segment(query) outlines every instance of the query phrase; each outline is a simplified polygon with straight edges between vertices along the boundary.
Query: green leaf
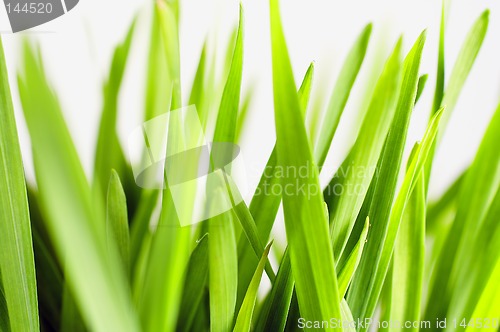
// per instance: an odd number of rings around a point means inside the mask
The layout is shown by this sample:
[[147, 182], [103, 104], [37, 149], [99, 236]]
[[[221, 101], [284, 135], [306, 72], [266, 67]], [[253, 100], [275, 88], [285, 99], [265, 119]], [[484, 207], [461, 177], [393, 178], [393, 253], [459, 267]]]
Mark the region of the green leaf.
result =
[[421, 143], [416, 145], [414, 149], [414, 155], [406, 173], [400, 190], [393, 205], [390, 216], [386, 235], [381, 250], [380, 260], [377, 267], [372, 285], [371, 295], [367, 298], [360, 300], [358, 296], [357, 301], [367, 301], [368, 303], [364, 306], [366, 315], [358, 317], [371, 317], [378, 301], [384, 281], [388, 271], [396, 240], [397, 233], [406, 207], [411, 193], [416, 185], [418, 177], [422, 170], [430, 151], [436, 136], [442, 112], [441, 110], [434, 116], [425, 133]]
[[367, 217], [363, 230], [356, 245], [353, 249], [347, 260], [345, 265], [342, 268], [339, 273], [338, 279], [338, 283], [339, 293], [342, 299], [344, 297], [359, 264], [363, 253], [363, 249], [367, 240], [368, 231], [370, 226], [369, 218]]
[[[377, 163], [375, 176], [372, 181], [357, 221], [357, 227], [352, 234], [354, 238], [351, 242], [358, 240], [357, 229], [362, 227], [368, 215], [373, 222], [373, 226], [368, 235], [368, 242], [364, 249], [364, 253], [354, 279], [347, 299], [353, 314], [357, 318], [364, 318], [371, 317], [375, 309], [374, 305], [380, 294], [380, 289], [374, 288], [374, 284], [378, 273], [379, 263], [383, 254], [382, 250], [389, 225], [390, 213], [396, 192], [397, 183], [402, 161], [410, 119], [414, 107], [417, 90], [419, 69], [425, 38], [424, 31], [417, 40], [404, 61], [402, 86], [394, 117], [381, 154]], [[369, 303], [373, 305], [368, 307]]]
[[[236, 249], [236, 243], [234, 235], [234, 212], [231, 210], [209, 220], [209, 232], [210, 236], [209, 249], [209, 276], [210, 310], [210, 330], [219, 332], [229, 331], [232, 329], [235, 310], [237, 290], [237, 271], [238, 265]], [[225, 198], [220, 190], [213, 199], [220, 200]]]
[[446, 241], [437, 261], [431, 282], [425, 318], [434, 319], [438, 317], [444, 318], [447, 310], [450, 305], [451, 296], [457, 281], [456, 277], [460, 270], [463, 260], [466, 260], [474, 239], [484, 223], [485, 216], [492, 200], [500, 184], [500, 154], [497, 146], [500, 139], [500, 106], [499, 106], [485, 134], [472, 164], [466, 174], [460, 189], [458, 201], [458, 208], [455, 219], [449, 232]]
[[356, 332], [356, 328], [353, 324], [355, 321], [353, 317], [352, 313], [347, 302], [344, 298], [342, 298], [341, 303], [341, 308], [342, 322], [346, 324], [343, 328], [343, 332]]
[[[343, 188], [360, 188], [353, 195], [341, 195], [335, 209], [330, 216], [332, 237], [334, 244], [334, 257], [341, 257], [362, 205], [377, 165], [378, 160], [395, 113], [401, 78], [401, 56], [402, 40], [400, 39], [397, 43], [392, 54], [388, 60], [377, 84], [368, 110], [362, 124], [360, 132], [352, 151], [351, 162], [345, 170], [346, 174]], [[359, 170], [363, 170], [363, 176], [359, 177]]]
[[254, 275], [251, 281], [244, 299], [237, 317], [235, 325], [233, 331], [251, 331], [251, 327], [252, 319], [254, 313], [255, 307], [255, 303], [257, 299], [257, 295], [261, 279], [267, 259], [272, 243], [270, 243], [266, 248], [260, 260]]
[[[392, 282], [393, 290], [391, 304], [390, 321], [397, 322], [420, 322], [421, 303], [423, 290], [424, 272], [425, 248], [425, 218], [426, 206], [425, 177], [422, 172], [418, 179], [414, 190], [410, 197], [403, 216], [397, 236], [394, 252], [392, 280], [385, 282]], [[418, 331], [418, 328], [405, 328], [404, 331]], [[390, 331], [399, 331], [403, 328], [397, 327], [393, 327]]]
[[[3, 295], [7, 306], [12, 331], [39, 331], [38, 307], [35, 273], [34, 258], [26, 188], [23, 165], [18, 138], [2, 42], [0, 41], [0, 189], [0, 240], [0, 267], [2, 271]], [[2, 321], [7, 321], [7, 317], [2, 317]], [[4, 316], [4, 310], [0, 316]]]
[[294, 287], [294, 282], [290, 260], [289, 249], [287, 248], [283, 256], [276, 278], [269, 295], [263, 305], [257, 322], [256, 331], [273, 331], [280, 332], [284, 330], [287, 320], [292, 298]]
[[254, 94], [254, 86], [251, 86], [246, 92], [241, 103], [240, 110], [238, 116], [236, 128], [235, 138], [235, 142], [239, 142], [240, 140], [248, 114], [248, 111], [253, 100]]
[[415, 104], [417, 104], [425, 88], [428, 78], [428, 74], [424, 74], [419, 77], [418, 84], [417, 92], [415, 100]]
[[[282, 27], [277, 0], [271, 0], [271, 35], [272, 45], [273, 79], [277, 141], [278, 165], [284, 169], [292, 168], [297, 170], [303, 168], [307, 170], [307, 177], [294, 177], [287, 173], [281, 180], [281, 187], [290, 189], [282, 192], [287, 237], [290, 249], [291, 263], [296, 283], [297, 295], [301, 314], [308, 320], [320, 320], [334, 318], [340, 318], [340, 301], [331, 299], [339, 299], [331, 244], [328, 234], [328, 221], [324, 212], [322, 195], [319, 186], [318, 171], [314, 164], [304, 123], [301, 106], [297, 95], [295, 83]], [[299, 191], [300, 185], [311, 189], [308, 194]]]
[[127, 288], [125, 275], [119, 267], [118, 253], [114, 250], [107, 250], [104, 225], [104, 212], [92, 204], [91, 191], [70, 135], [63, 118], [60, 105], [54, 92], [47, 81], [39, 53], [25, 44], [23, 73], [18, 78], [20, 95], [25, 117], [31, 137], [35, 170], [41, 205], [47, 216], [48, 229], [60, 260], [64, 263], [67, 279], [83, 317], [90, 328], [96, 331], [108, 331], [117, 329], [121, 331], [138, 331], [139, 325], [133, 310], [130, 296]]
[[114, 169], [125, 179], [126, 169], [126, 163], [123, 151], [118, 138], [116, 129], [118, 112], [118, 104], [119, 94], [126, 66], [135, 27], [136, 20], [134, 19], [127, 33], [125, 40], [115, 49], [108, 78], [104, 85], [104, 103], [101, 117], [97, 142], [94, 169], [94, 189], [97, 196], [102, 198], [102, 202], [105, 202], [109, 179], [111, 175], [111, 170]]
[[209, 264], [209, 243], [208, 234], [204, 234], [202, 238], [197, 241], [197, 244], [191, 255], [188, 267], [186, 271], [186, 277], [184, 283], [182, 299], [177, 326], [177, 330], [182, 331], [189, 331], [193, 323], [197, 311], [201, 303], [208, 278]]
[[128, 276], [130, 273], [130, 241], [128, 220], [126, 198], [120, 180], [118, 173], [113, 169], [109, 181], [107, 196], [106, 223], [106, 232], [108, 239], [108, 243], [112, 244], [116, 243], [124, 269]]
[[1, 275], [1, 268], [0, 271], [0, 330], [6, 332], [10, 332], [10, 327], [8, 311], [2, 280]]
[[208, 114], [207, 105], [206, 107], [205, 100], [206, 96], [205, 96], [207, 69], [207, 43], [205, 42], [202, 50], [192, 86], [189, 98], [189, 105], [195, 105], [203, 128], [205, 128], [207, 120]]
[[342, 67], [330, 99], [329, 104], [324, 117], [319, 135], [319, 139], [315, 147], [314, 154], [315, 160], [321, 169], [325, 161], [333, 138], [339, 123], [340, 119], [348, 100], [351, 91], [362, 64], [365, 57], [372, 30], [372, 24], [368, 24], [363, 30], [348, 54]]

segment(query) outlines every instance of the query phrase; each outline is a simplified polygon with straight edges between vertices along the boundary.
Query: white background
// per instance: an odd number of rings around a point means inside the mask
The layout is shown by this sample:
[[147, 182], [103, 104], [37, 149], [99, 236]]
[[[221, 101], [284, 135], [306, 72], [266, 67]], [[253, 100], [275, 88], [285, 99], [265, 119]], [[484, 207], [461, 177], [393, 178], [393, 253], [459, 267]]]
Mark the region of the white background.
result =
[[[14, 98], [23, 154], [29, 179], [33, 177], [29, 139], [18, 101], [16, 77], [20, 65], [19, 52], [23, 36], [39, 41], [51, 80], [61, 100], [67, 121], [86, 170], [90, 177], [93, 161], [94, 147], [102, 101], [101, 90], [110, 62], [113, 48], [123, 37], [134, 14], [139, 13], [139, 25], [135, 35], [132, 55], [120, 101], [120, 121], [119, 133], [123, 143], [127, 143], [127, 136], [143, 119], [145, 64], [149, 38], [149, 18], [153, 1], [139, 0], [81, 0], [79, 5], [66, 15], [31, 32], [19, 34], [2, 33]], [[428, 28], [428, 36], [422, 64], [422, 73], [429, 73], [429, 81], [421, 101], [415, 111], [409, 137], [410, 145], [421, 138], [427, 121], [434, 88], [441, 3], [437, 0], [379, 0], [329, 1], [323, 0], [289, 1], [281, 0], [283, 20], [297, 82], [301, 79], [310, 61], [316, 61], [316, 85], [330, 91], [346, 52], [366, 23], [373, 22], [375, 28], [366, 61], [342, 120], [322, 177], [324, 183], [342, 160], [352, 141], [352, 136], [365, 87], [363, 83], [377, 64], [377, 48], [388, 52], [400, 34], [404, 34], [406, 51], [424, 28]], [[499, 100], [500, 66], [500, 4], [493, 0], [453, 0], [447, 28], [446, 50], [447, 78], [469, 28], [484, 9], [491, 8], [490, 25], [484, 45], [460, 98], [437, 156], [430, 191], [434, 196], [442, 191], [471, 161], [484, 131]], [[268, 4], [266, 0], [244, 0], [246, 22], [244, 88], [254, 83], [257, 87], [242, 144], [252, 188], [256, 183], [274, 143], [274, 130]], [[231, 0], [183, 0], [181, 4], [181, 51], [184, 92], [190, 87], [204, 39], [210, 32], [216, 35], [221, 45], [225, 44], [231, 29], [237, 22], [238, 2]], [[0, 16], [3, 28], [7, 19], [3, 11]]]

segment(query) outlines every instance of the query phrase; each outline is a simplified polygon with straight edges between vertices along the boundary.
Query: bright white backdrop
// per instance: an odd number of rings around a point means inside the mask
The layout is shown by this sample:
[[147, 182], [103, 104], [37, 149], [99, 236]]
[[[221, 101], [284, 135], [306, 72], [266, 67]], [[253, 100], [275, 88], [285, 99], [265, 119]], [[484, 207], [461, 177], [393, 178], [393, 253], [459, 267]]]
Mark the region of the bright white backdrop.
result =
[[[129, 133], [140, 123], [143, 105], [145, 65], [149, 36], [149, 18], [152, 2], [147, 0], [81, 0], [79, 5], [64, 17], [24, 34], [3, 34], [11, 85], [16, 86], [16, 74], [19, 67], [19, 50], [23, 36], [39, 41], [53, 83], [60, 97], [67, 121], [87, 172], [91, 173], [95, 140], [101, 105], [101, 89], [110, 61], [112, 49], [122, 39], [133, 16], [139, 12], [140, 18], [120, 105], [120, 137], [125, 143]], [[411, 144], [420, 138], [425, 127], [433, 94], [437, 51], [437, 41], [440, 13], [440, 0], [378, 0], [330, 1], [326, 0], [294, 1], [281, 0], [284, 24], [297, 81], [301, 78], [310, 61], [315, 60], [317, 72], [315, 84], [321, 84], [330, 90], [345, 55], [356, 36], [367, 22], [373, 22], [375, 28], [366, 63], [362, 69], [361, 83], [369, 74], [376, 55], [376, 43], [383, 42], [389, 49], [400, 34], [404, 34], [407, 51], [422, 29], [428, 28], [428, 36], [421, 73], [429, 73], [429, 83], [415, 112], [409, 138]], [[434, 195], [441, 192], [471, 160], [486, 126], [500, 98], [500, 4], [493, 0], [452, 0], [447, 32], [446, 57], [448, 74], [469, 28], [484, 9], [491, 8], [490, 26], [485, 42], [451, 120], [435, 162], [431, 191]], [[249, 113], [249, 122], [244, 134], [242, 146], [252, 187], [256, 182], [274, 143], [274, 132], [268, 9], [268, 0], [244, 0], [246, 23], [244, 85], [256, 84], [256, 98]], [[225, 43], [229, 31], [237, 22], [238, 2], [231, 0], [183, 0], [181, 4], [181, 37], [182, 79], [186, 88], [190, 86], [204, 38], [210, 31], [215, 32], [221, 45]], [[365, 86], [357, 83], [329, 156], [322, 180], [326, 181], [342, 160], [349, 146], [356, 115]], [[28, 178], [33, 176], [28, 135], [19, 106], [17, 91], [13, 88], [16, 113]], [[0, 21], [7, 18], [0, 15]]]

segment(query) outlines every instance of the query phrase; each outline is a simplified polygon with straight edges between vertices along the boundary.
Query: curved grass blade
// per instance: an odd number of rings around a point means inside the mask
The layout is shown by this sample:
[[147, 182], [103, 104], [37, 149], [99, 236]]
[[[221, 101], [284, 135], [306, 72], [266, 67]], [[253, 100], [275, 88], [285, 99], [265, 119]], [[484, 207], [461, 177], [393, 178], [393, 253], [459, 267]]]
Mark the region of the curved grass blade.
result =
[[[300, 103], [297, 94], [291, 66], [280, 18], [278, 0], [270, 0], [273, 77], [277, 139], [278, 166], [295, 168], [306, 167], [309, 176], [305, 178], [285, 176], [281, 179], [282, 188], [292, 188], [293, 193], [283, 191], [283, 200], [287, 238], [289, 242], [292, 270], [297, 272], [294, 276], [296, 283], [297, 295], [301, 313], [306, 319], [319, 320], [334, 318], [340, 318], [340, 303], [338, 295], [337, 283], [331, 244], [328, 234], [328, 222], [324, 211], [322, 195], [320, 190], [317, 169], [314, 165], [305, 126]], [[308, 195], [297, 191], [297, 187], [302, 185], [316, 190]]]
[[25, 44], [24, 55], [24, 69], [18, 80], [21, 100], [32, 143], [36, 177], [42, 206], [47, 215], [48, 230], [54, 243], [60, 260], [64, 262], [67, 279], [84, 319], [90, 328], [96, 331], [108, 331], [112, 330], [135, 331], [139, 329], [138, 322], [134, 313], [124, 274], [119, 267], [117, 250], [106, 250], [104, 223], [104, 213], [93, 205], [90, 189], [69, 132], [64, 121], [59, 103], [55, 94], [47, 81], [39, 53], [35, 52], [31, 47]]
[[455, 219], [449, 232], [442, 250], [437, 261], [435, 270], [432, 277], [425, 317], [431, 319], [444, 318], [450, 303], [452, 292], [456, 283], [456, 275], [463, 259], [465, 259], [470, 248], [471, 242], [481, 228], [490, 203], [494, 196], [500, 183], [500, 154], [496, 144], [500, 141], [500, 107], [499, 105], [485, 134], [472, 164], [466, 174], [461, 187], [458, 202], [458, 208]]
[[[403, 214], [411, 193], [416, 185], [418, 177], [422, 170], [430, 151], [436, 136], [442, 112], [440, 110], [433, 118], [426, 131], [421, 143], [416, 145], [414, 149], [414, 156], [406, 173], [402, 186], [393, 206], [391, 212], [386, 236], [381, 249], [381, 254], [380, 258], [371, 288], [371, 295], [362, 300], [368, 302], [364, 305], [359, 306], [364, 309], [364, 315], [358, 317], [364, 318], [372, 316], [379, 298], [389, 267], [395, 244], [397, 234], [403, 215]], [[352, 298], [352, 300], [360, 301], [359, 298]], [[352, 295], [349, 293], [348, 301]], [[365, 329], [360, 330], [365, 331]]]
[[417, 92], [415, 100], [415, 104], [417, 104], [425, 88], [428, 78], [428, 74], [424, 74], [419, 77], [418, 84]]
[[363, 230], [355, 247], [354, 247], [345, 264], [339, 272], [338, 281], [339, 294], [343, 299], [351, 282], [353, 278], [361, 259], [363, 252], [364, 247], [367, 240], [368, 231], [370, 226], [369, 218], [367, 217]]
[[[425, 175], [421, 172], [414, 190], [410, 197], [403, 216], [397, 236], [394, 252], [392, 280], [385, 280], [392, 283], [393, 288], [392, 295], [390, 317], [389, 321], [396, 322], [420, 322], [421, 303], [423, 287], [425, 251], [425, 216], [426, 206]], [[402, 326], [395, 326], [390, 330], [395, 332], [403, 330]], [[418, 328], [414, 327], [404, 329], [406, 331], [418, 331]]]
[[[396, 110], [396, 105], [401, 79], [401, 56], [402, 40], [400, 39], [397, 43], [392, 54], [388, 60], [376, 87], [368, 110], [363, 122], [359, 135], [353, 148], [351, 163], [346, 171], [345, 182], [346, 188], [362, 188], [353, 195], [341, 195], [334, 213], [330, 215], [332, 238], [334, 242], [334, 257], [341, 257], [352, 230], [375, 171], [377, 163]], [[364, 176], [360, 177], [357, 170], [364, 169]]]
[[[419, 67], [425, 40], [425, 32], [423, 32], [414, 44], [404, 62], [402, 86], [394, 118], [388, 135], [385, 140], [383, 149], [377, 164], [377, 174], [372, 180], [368, 192], [372, 197], [367, 196], [368, 201], [364, 202], [362, 208], [362, 215], [358, 216], [358, 221], [363, 223], [368, 215], [373, 222], [372, 227], [368, 235], [368, 242], [364, 250], [364, 254], [359, 265], [348, 296], [348, 302], [355, 318], [368, 318], [372, 316], [374, 307], [369, 308], [367, 299], [374, 298], [378, 299], [380, 291], [373, 288], [382, 254], [382, 250], [389, 226], [391, 209], [396, 192], [396, 188], [402, 160], [410, 118], [413, 110], [417, 91]], [[358, 236], [354, 234], [356, 241]]]
[[372, 30], [372, 24], [368, 24], [363, 30], [352, 47], [348, 54], [338, 77], [327, 108], [322, 124], [317, 144], [314, 150], [314, 158], [317, 163], [318, 167], [322, 167], [325, 161], [332, 141], [340, 120], [341, 116], [346, 105], [351, 91], [365, 57]]
[[124, 180], [126, 174], [131, 174], [126, 171], [127, 165], [121, 145], [118, 138], [116, 129], [118, 110], [118, 102], [119, 94], [125, 70], [135, 28], [136, 19], [134, 19], [128, 31], [125, 39], [114, 51], [109, 77], [104, 85], [104, 103], [101, 117], [97, 142], [94, 169], [94, 181], [93, 185], [96, 196], [102, 197], [102, 202], [105, 202], [108, 185], [111, 174], [111, 170], [115, 169]]
[[257, 295], [261, 279], [267, 259], [268, 254], [272, 244], [272, 241], [265, 249], [253, 277], [251, 281], [244, 299], [239, 311], [233, 331], [242, 331], [250, 332], [251, 330], [252, 316], [253, 318], [255, 307], [255, 303], [257, 299]]
[[[0, 41], [0, 189], [0, 240], [0, 268], [2, 272], [2, 278], [4, 298], [7, 306], [12, 331], [39, 331], [38, 306], [33, 248], [24, 171], [18, 138], [2, 42]], [[7, 312], [2, 310], [2, 317]]]
[[123, 267], [127, 275], [130, 275], [130, 240], [128, 220], [126, 198], [120, 180], [118, 173], [113, 169], [109, 181], [107, 196], [106, 223], [106, 232], [108, 239], [108, 243], [116, 243]]
[[186, 271], [186, 277], [184, 283], [182, 299], [177, 326], [177, 331], [190, 331], [192, 325], [199, 307], [201, 303], [208, 278], [209, 258], [209, 243], [208, 234], [205, 234], [202, 238], [197, 241], [197, 245], [191, 255], [188, 267]]
[[289, 249], [287, 248], [283, 256], [274, 284], [268, 297], [264, 303], [257, 321], [256, 331], [273, 331], [280, 332], [284, 330], [289, 312], [294, 288], [294, 282], [290, 260]]

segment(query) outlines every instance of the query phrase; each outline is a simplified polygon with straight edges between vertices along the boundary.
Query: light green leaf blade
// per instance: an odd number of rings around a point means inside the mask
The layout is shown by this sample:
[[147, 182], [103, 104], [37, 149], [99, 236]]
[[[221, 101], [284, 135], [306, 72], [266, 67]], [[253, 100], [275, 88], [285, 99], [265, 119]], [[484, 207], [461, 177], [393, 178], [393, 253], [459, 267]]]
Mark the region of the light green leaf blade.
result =
[[[330, 215], [332, 238], [334, 242], [334, 257], [340, 257], [343, 252], [363, 201], [374, 173], [388, 131], [394, 115], [401, 78], [401, 54], [402, 40], [400, 39], [388, 61], [378, 82], [371, 102], [353, 150], [352, 163], [345, 180], [345, 186], [357, 186], [362, 189], [353, 195], [343, 195], [339, 198], [338, 205], [334, 212]], [[364, 169], [367, 174], [359, 179], [356, 169]]]
[[[389, 225], [390, 212], [396, 192], [396, 187], [401, 166], [409, 124], [415, 101], [418, 86], [418, 76], [422, 52], [425, 41], [425, 32], [423, 32], [417, 40], [404, 61], [402, 86], [391, 127], [384, 143], [383, 149], [376, 166], [377, 171], [371, 183], [355, 228], [352, 234], [354, 238], [350, 242], [357, 241], [359, 228], [363, 225], [367, 216], [374, 222], [368, 236], [368, 242], [364, 250], [365, 254], [362, 258], [348, 296], [348, 302], [354, 316], [358, 318], [368, 318], [372, 316], [375, 309], [374, 305], [380, 294], [380, 290], [373, 287], [377, 275], [383, 247]], [[341, 262], [345, 261], [342, 257]]]
[[251, 330], [252, 318], [254, 314], [255, 307], [255, 303], [257, 299], [257, 295], [261, 279], [267, 259], [272, 243], [270, 243], [265, 249], [263, 254], [260, 260], [254, 275], [250, 283], [246, 294], [242, 304], [240, 308], [233, 331], [244, 332], [242, 331], [250, 332]]
[[315, 147], [314, 154], [315, 161], [321, 169], [325, 161], [333, 138], [340, 121], [341, 116], [346, 105], [351, 91], [365, 57], [372, 30], [372, 24], [368, 24], [363, 30], [352, 47], [347, 56], [338, 77], [333, 91], [324, 117], [319, 135], [318, 141]]
[[[331, 244], [328, 234], [328, 223], [323, 206], [323, 201], [320, 189], [317, 168], [314, 166], [301, 108], [297, 93], [281, 22], [277, 0], [271, 0], [271, 30], [273, 69], [273, 81], [275, 104], [275, 115], [277, 138], [278, 165], [282, 167], [293, 167], [297, 169], [304, 166], [308, 171], [308, 178], [296, 178], [285, 175], [281, 180], [282, 188], [291, 188], [296, 191], [297, 186], [303, 185], [315, 188], [317, 192], [307, 195], [298, 191], [292, 193], [283, 191], [283, 199], [286, 231], [290, 249], [291, 263], [296, 283], [297, 295], [301, 312], [306, 319], [317, 320], [336, 318], [340, 318], [340, 302], [332, 299], [339, 299]], [[314, 268], [322, 265], [321, 269]]]
[[[2, 272], [3, 291], [10, 319], [12, 331], [39, 331], [38, 307], [33, 248], [24, 171], [18, 138], [3, 47], [0, 39], [0, 189], [0, 240], [0, 268]], [[6, 314], [2, 311], [2, 316]]]
[[[391, 304], [390, 321], [397, 322], [420, 322], [421, 303], [423, 290], [424, 272], [425, 248], [425, 219], [426, 205], [425, 178], [422, 172], [418, 179], [414, 190], [410, 197], [403, 216], [397, 236], [394, 252], [393, 263], [394, 267], [392, 277], [392, 284], [393, 288]], [[420, 329], [412, 327], [403, 329], [406, 331], [417, 331]], [[397, 332], [403, 330], [401, 327], [394, 327], [390, 330]]]
[[186, 271], [186, 277], [184, 283], [182, 299], [177, 326], [177, 330], [182, 331], [190, 331], [192, 325], [197, 311], [201, 303], [208, 278], [209, 258], [209, 238], [207, 233], [202, 238], [197, 241], [197, 244], [191, 255], [188, 267]]
[[353, 278], [362, 256], [364, 247], [367, 240], [368, 231], [370, 226], [369, 217], [367, 217], [363, 230], [356, 245], [349, 256], [345, 264], [339, 272], [338, 281], [339, 294], [342, 299], [344, 297], [351, 282]]
[[417, 104], [425, 88], [426, 84], [428, 80], [428, 74], [424, 74], [419, 77], [418, 84], [417, 92], [415, 100], [415, 104]]
[[68, 281], [86, 323], [95, 331], [108, 331], [116, 329], [123, 331], [137, 331], [139, 327], [126, 284], [126, 278], [119, 268], [117, 251], [106, 249], [104, 222], [104, 212], [93, 206], [90, 188], [86, 179], [69, 132], [64, 121], [57, 97], [47, 81], [39, 53], [26, 45], [24, 51], [24, 69], [18, 80], [22, 105], [31, 138], [37, 183], [39, 190], [41, 204], [47, 215], [48, 229], [57, 251], [60, 260], [64, 263]]
[[462, 260], [466, 258], [473, 240], [482, 226], [489, 206], [500, 184], [500, 154], [497, 146], [500, 139], [500, 107], [499, 105], [482, 140], [474, 160], [466, 174], [460, 189], [458, 201], [458, 208], [455, 219], [449, 232], [442, 250], [437, 261], [431, 282], [425, 318], [434, 319], [438, 317], [444, 318], [450, 304], [451, 296], [457, 281], [456, 279]]
[[123, 267], [128, 276], [130, 273], [130, 240], [128, 220], [126, 198], [120, 180], [118, 173], [113, 169], [109, 181], [107, 196], [106, 221], [106, 232], [108, 240], [108, 245], [117, 245]]

